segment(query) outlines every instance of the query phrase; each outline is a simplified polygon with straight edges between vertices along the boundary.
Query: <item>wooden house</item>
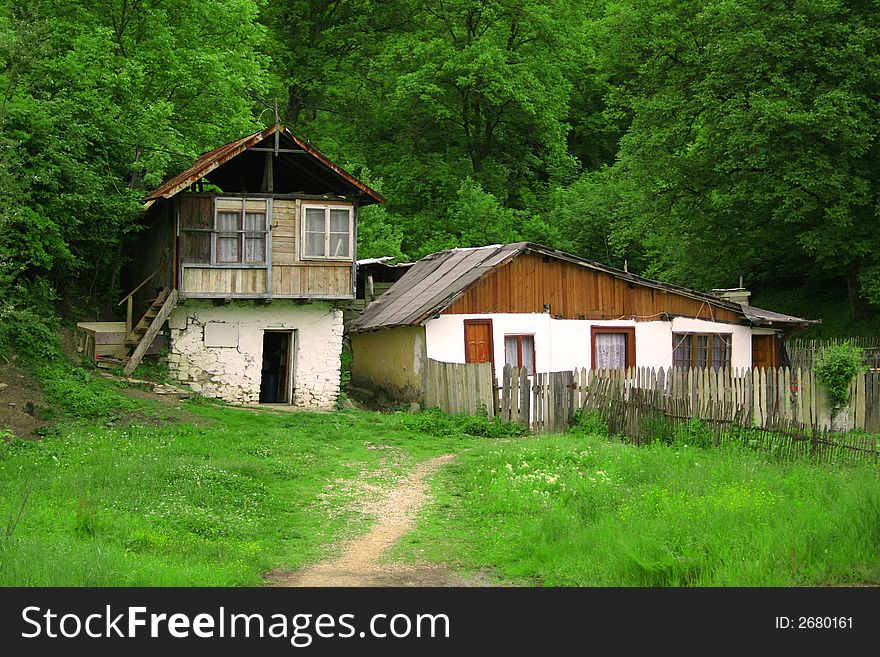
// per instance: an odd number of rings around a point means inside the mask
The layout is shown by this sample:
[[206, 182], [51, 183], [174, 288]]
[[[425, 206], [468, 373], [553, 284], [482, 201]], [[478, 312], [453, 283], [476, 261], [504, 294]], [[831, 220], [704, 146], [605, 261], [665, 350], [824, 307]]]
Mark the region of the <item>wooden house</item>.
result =
[[[321, 408], [331, 406], [337, 399], [344, 306], [355, 297], [357, 225], [358, 208], [368, 204], [384, 202], [384, 198], [284, 127], [277, 124], [202, 155], [192, 166], [145, 196], [145, 224], [135, 261], [127, 274], [133, 290], [123, 299], [128, 308], [125, 373], [131, 372], [153, 340], [167, 322], [169, 367], [173, 376], [203, 394], [237, 403], [268, 402]], [[147, 309], [139, 322], [137, 309]]]
[[576, 368], [675, 367], [776, 367], [783, 360], [782, 336], [813, 321], [756, 308], [748, 304], [748, 292], [739, 288], [708, 293], [655, 281], [536, 244], [518, 243], [445, 251], [428, 255], [411, 267], [401, 279], [350, 323], [352, 351], [352, 382], [359, 387], [381, 388], [388, 394], [407, 400], [422, 400], [426, 359], [456, 363], [491, 362], [498, 379], [505, 363], [527, 368], [530, 373], [572, 370]]

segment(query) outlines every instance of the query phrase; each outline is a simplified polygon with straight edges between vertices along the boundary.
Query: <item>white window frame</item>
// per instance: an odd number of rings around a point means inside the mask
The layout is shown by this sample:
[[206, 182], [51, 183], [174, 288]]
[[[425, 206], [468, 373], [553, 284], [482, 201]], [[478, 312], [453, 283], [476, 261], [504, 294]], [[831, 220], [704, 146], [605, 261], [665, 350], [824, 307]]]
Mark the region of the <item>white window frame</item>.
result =
[[[301, 208], [301, 217], [300, 221], [301, 233], [301, 242], [300, 246], [301, 260], [334, 261], [352, 262], [354, 258], [354, 206], [345, 204], [302, 203]], [[330, 239], [330, 210], [347, 210], [349, 215], [348, 246], [348, 256], [316, 255], [307, 255], [307, 225], [306, 214], [308, 209], [319, 209], [324, 211], [324, 239], [325, 253], [329, 253]]]
[[[252, 197], [214, 197], [213, 202], [213, 227], [211, 231], [211, 247], [210, 266], [216, 268], [265, 268], [270, 265], [271, 257], [271, 238], [272, 204], [270, 198]], [[242, 229], [228, 230], [219, 230], [219, 212], [230, 212], [229, 208], [219, 209], [219, 201], [241, 203], [241, 221]], [[247, 211], [247, 205], [248, 201], [265, 202], [265, 221], [263, 230], [244, 230], [244, 216]], [[237, 234], [239, 242], [240, 259], [236, 261], [219, 261], [219, 253], [218, 242], [222, 235], [233, 234]], [[263, 235], [265, 253], [263, 261], [244, 261], [245, 242], [248, 235]]]

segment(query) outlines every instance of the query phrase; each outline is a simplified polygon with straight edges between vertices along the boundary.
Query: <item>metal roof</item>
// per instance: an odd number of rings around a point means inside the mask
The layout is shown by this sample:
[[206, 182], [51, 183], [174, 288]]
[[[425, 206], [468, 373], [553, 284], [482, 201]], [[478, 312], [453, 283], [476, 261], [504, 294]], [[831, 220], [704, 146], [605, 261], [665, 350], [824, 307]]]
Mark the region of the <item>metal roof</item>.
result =
[[814, 322], [733, 302], [699, 291], [641, 277], [634, 274], [533, 243], [520, 242], [511, 244], [449, 250], [430, 254], [414, 264], [402, 278], [351, 322], [351, 329], [358, 332], [409, 325], [419, 325], [451, 305], [483, 277], [523, 253], [534, 252], [612, 275], [639, 285], [660, 289], [715, 305], [741, 314], [752, 323], [784, 323], [788, 325], [806, 325]]
[[300, 157], [308, 157], [315, 165], [330, 172], [339, 179], [368, 195], [375, 202], [384, 203], [386, 198], [357, 179], [285, 127], [275, 124], [265, 129], [219, 147], [200, 156], [192, 166], [173, 177], [142, 198], [145, 203], [162, 198], [169, 198], [205, 177], [238, 155], [276, 133], [290, 140], [304, 152]]

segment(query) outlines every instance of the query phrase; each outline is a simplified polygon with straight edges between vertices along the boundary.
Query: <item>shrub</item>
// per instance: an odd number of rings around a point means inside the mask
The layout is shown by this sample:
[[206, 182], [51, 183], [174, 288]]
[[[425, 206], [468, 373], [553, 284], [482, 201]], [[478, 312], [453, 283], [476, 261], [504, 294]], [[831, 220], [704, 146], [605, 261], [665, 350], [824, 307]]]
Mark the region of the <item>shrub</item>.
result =
[[842, 343], [827, 347], [821, 352], [814, 365], [814, 371], [827, 393], [833, 415], [849, 403], [849, 386], [853, 377], [864, 370], [863, 361], [863, 350], [848, 343]]
[[607, 423], [601, 415], [595, 412], [588, 412], [586, 413], [581, 410], [577, 410], [574, 414], [571, 431], [577, 433], [607, 437], [609, 432]]
[[434, 408], [419, 413], [407, 414], [402, 417], [402, 423], [406, 428], [438, 436], [462, 434], [466, 435], [495, 438], [527, 435], [527, 430], [523, 427], [516, 424], [501, 422], [500, 418], [489, 419], [484, 416], [476, 415], [451, 415]]
[[707, 447], [714, 445], [715, 441], [711, 430], [704, 422], [697, 418], [691, 418], [684, 422], [678, 423], [675, 427], [673, 438], [673, 442], [677, 444]]

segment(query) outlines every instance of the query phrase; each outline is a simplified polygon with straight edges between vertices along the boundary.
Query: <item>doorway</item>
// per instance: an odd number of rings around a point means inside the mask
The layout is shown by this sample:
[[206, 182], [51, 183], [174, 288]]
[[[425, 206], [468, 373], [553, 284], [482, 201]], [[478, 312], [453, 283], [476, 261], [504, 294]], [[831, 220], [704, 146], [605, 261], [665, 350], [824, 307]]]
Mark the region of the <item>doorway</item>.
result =
[[296, 343], [294, 331], [266, 331], [263, 335], [263, 353], [259, 403], [273, 403], [288, 404], [292, 403], [294, 388], [294, 370], [293, 366]]

